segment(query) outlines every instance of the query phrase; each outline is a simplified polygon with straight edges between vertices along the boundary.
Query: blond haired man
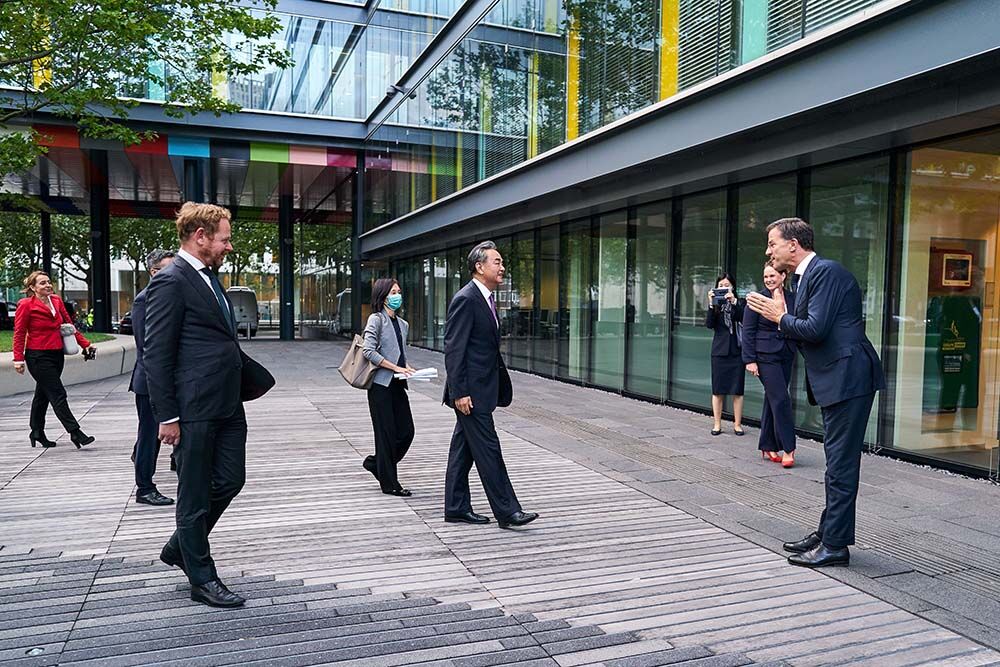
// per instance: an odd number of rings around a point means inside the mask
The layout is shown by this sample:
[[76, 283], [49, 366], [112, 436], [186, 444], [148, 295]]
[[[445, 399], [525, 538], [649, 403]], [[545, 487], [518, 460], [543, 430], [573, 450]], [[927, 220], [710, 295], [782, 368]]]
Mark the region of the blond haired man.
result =
[[218, 206], [188, 202], [181, 207], [176, 220], [180, 248], [173, 263], [158, 273], [147, 289], [144, 358], [150, 402], [159, 428], [159, 441], [173, 447], [177, 463], [178, 483], [175, 531], [160, 553], [161, 561], [181, 568], [191, 581], [191, 599], [215, 607], [239, 607], [246, 600], [228, 589], [219, 578], [211, 555], [208, 537], [213, 527], [244, 484], [247, 425], [240, 397], [242, 357], [237, 339], [234, 314], [216, 274], [231, 249], [231, 216], [228, 210]]

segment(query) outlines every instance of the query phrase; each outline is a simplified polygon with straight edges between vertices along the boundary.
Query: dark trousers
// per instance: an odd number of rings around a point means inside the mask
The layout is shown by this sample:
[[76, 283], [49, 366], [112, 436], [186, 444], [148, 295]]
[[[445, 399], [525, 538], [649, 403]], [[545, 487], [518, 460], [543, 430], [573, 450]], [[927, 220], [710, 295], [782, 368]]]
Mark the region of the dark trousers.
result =
[[176, 503], [176, 530], [163, 549], [172, 555], [181, 554], [191, 585], [201, 585], [216, 578], [217, 574], [210, 550], [208, 536], [225, 510], [243, 487], [245, 480], [245, 464], [247, 425], [242, 404], [233, 415], [225, 419], [193, 422], [180, 422], [181, 436], [180, 444], [174, 447], [178, 471], [178, 489]]
[[838, 548], [855, 544], [856, 508], [864, 436], [874, 399], [873, 393], [840, 402], [822, 409], [825, 433], [824, 449], [827, 463], [825, 478], [826, 504], [816, 532], [827, 546]]
[[80, 428], [69, 406], [66, 390], [61, 381], [61, 375], [65, 362], [65, 356], [63, 350], [33, 350], [27, 349], [25, 353], [26, 366], [36, 385], [30, 413], [30, 429], [37, 436], [44, 431], [48, 406], [51, 404], [57, 417], [67, 432], [73, 432]]
[[137, 496], [146, 495], [158, 490], [153, 481], [160, 448], [160, 443], [158, 437], [158, 424], [153, 414], [149, 396], [144, 394], [136, 394], [135, 398], [138, 420], [137, 440], [135, 444], [133, 456], [135, 472], [135, 480], [137, 488]]
[[456, 410], [457, 421], [451, 442], [446, 477], [445, 500], [445, 515], [455, 515], [473, 511], [472, 507], [468, 477], [471, 467], [475, 464], [494, 516], [499, 519], [506, 519], [521, 509], [504, 463], [499, 439], [496, 432], [492, 413], [473, 412], [466, 416]]
[[757, 362], [760, 380], [765, 392], [765, 400], [761, 417], [761, 428], [758, 447], [761, 451], [778, 451], [793, 452], [796, 447], [793, 410], [788, 388], [792, 374], [794, 357], [782, 358], [776, 355], [772, 357], [761, 355]]
[[397, 475], [397, 465], [407, 453], [414, 437], [414, 426], [407, 395], [405, 382], [393, 379], [388, 387], [373, 384], [368, 391], [368, 403], [373, 426], [375, 445], [375, 456], [366, 458], [364, 466], [375, 474], [383, 491], [388, 492], [401, 488]]

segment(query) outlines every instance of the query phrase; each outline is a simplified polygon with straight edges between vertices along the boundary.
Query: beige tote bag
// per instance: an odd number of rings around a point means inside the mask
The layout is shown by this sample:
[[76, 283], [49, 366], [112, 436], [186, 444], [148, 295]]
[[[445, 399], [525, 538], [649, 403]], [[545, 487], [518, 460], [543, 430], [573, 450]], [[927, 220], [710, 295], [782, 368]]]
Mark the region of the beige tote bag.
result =
[[366, 390], [371, 387], [378, 367], [364, 357], [362, 349], [363, 341], [361, 335], [355, 335], [349, 348], [338, 370], [345, 380], [353, 387]]

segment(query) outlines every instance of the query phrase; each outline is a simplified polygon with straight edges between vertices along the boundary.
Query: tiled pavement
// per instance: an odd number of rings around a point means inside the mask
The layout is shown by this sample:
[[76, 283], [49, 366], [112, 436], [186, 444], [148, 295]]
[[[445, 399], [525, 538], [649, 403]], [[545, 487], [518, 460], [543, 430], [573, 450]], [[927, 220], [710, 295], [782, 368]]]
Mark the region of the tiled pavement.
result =
[[[754, 438], [709, 438], [704, 417], [515, 373], [515, 404], [497, 413], [506, 459], [522, 504], [543, 517], [519, 532], [441, 522], [443, 473], [453, 416], [439, 404], [440, 386], [415, 384], [411, 396], [418, 437], [401, 467], [401, 480], [416, 493], [409, 500], [382, 495], [359, 461], [373, 443], [364, 393], [348, 388], [334, 372], [345, 348], [334, 343], [256, 343], [245, 349], [274, 370], [280, 383], [265, 399], [249, 404], [248, 483], [212, 536], [223, 579], [251, 600], [243, 610], [214, 610], [189, 602], [183, 576], [155, 560], [173, 522], [172, 511], [130, 503], [133, 486], [128, 456], [134, 435], [134, 408], [124, 378], [70, 388], [71, 405], [98, 443], [78, 452], [63, 437], [55, 450], [32, 450], [26, 443], [28, 395], [0, 400], [0, 661], [34, 665], [312, 665], [700, 665], [786, 664], [790, 665], [1000, 665], [996, 583], [1000, 578], [1000, 519], [995, 518], [997, 487], [885, 459], [866, 456], [861, 501], [862, 536], [851, 568], [814, 573], [786, 565], [779, 541], [805, 533], [818, 514], [822, 496], [822, 454], [816, 443], [804, 443], [791, 472], [754, 460]], [[417, 366], [442, 363], [440, 354], [412, 351]], [[173, 491], [164, 455], [158, 480], [162, 491]], [[476, 508], [489, 509], [475, 482]]]

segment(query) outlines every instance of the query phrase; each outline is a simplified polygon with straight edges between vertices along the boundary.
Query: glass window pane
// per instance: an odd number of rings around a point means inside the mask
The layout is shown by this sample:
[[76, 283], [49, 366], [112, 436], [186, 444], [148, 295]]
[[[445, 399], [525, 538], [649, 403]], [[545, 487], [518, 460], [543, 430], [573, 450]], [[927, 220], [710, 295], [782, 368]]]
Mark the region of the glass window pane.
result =
[[510, 305], [508, 315], [508, 327], [510, 343], [510, 365], [514, 368], [529, 370], [529, 360], [531, 356], [535, 283], [535, 258], [534, 235], [532, 231], [518, 233], [513, 239], [511, 260], [507, 262], [510, 290], [505, 298]]
[[557, 337], [559, 305], [559, 294], [560, 238], [558, 225], [551, 225], [540, 230], [541, 238], [539, 256], [539, 286], [537, 320], [535, 324], [535, 343], [532, 367], [533, 372], [554, 377], [557, 360]]
[[620, 391], [623, 385], [624, 357], [626, 257], [627, 243], [627, 211], [623, 210], [600, 217], [596, 254], [596, 292], [592, 381], [596, 385]]
[[[866, 324], [866, 333], [877, 351], [881, 351], [885, 291], [883, 287], [886, 257], [885, 250], [888, 221], [888, 187], [889, 159], [885, 157], [843, 164], [813, 171], [810, 178], [809, 205], [810, 216], [808, 220], [814, 228], [816, 250], [820, 256], [838, 261], [850, 270], [858, 281], [864, 300], [862, 306]], [[820, 408], [808, 404], [804, 380], [804, 364], [799, 363], [793, 380], [796, 423], [799, 428], [818, 433], [823, 432]], [[882, 395], [880, 392], [872, 411], [865, 442], [875, 443], [877, 416]]]
[[[795, 174], [739, 187], [738, 202], [737, 239], [736, 246], [739, 250], [736, 254], [737, 272], [735, 277], [739, 296], [745, 298], [747, 293], [764, 289], [762, 280], [763, 266], [766, 260], [766, 226], [779, 218], [795, 216], [797, 180]], [[763, 406], [763, 392], [761, 382], [748, 375], [745, 386], [744, 414], [755, 418], [762, 413]]]
[[997, 234], [1000, 229], [1000, 132], [975, 136], [913, 151], [908, 157], [904, 209], [898, 260], [900, 279], [895, 355], [895, 393], [891, 407], [894, 447], [984, 470], [995, 469], [998, 424], [997, 339]]
[[726, 191], [721, 190], [686, 198], [682, 201], [682, 216], [674, 288], [674, 323], [671, 338], [670, 398], [674, 401], [704, 407], [711, 406], [711, 354], [712, 331], [705, 326], [708, 295], [723, 267], [726, 218]]
[[590, 218], [565, 224], [561, 232], [560, 265], [560, 305], [559, 358], [558, 377], [580, 381], [589, 381], [591, 332], [591, 302], [593, 290], [592, 279], [592, 243]]
[[434, 307], [433, 345], [435, 349], [444, 350], [444, 332], [448, 306], [453, 295], [448, 293], [448, 272], [446, 255], [436, 255], [433, 259]]
[[668, 357], [668, 301], [670, 277], [669, 264], [669, 238], [671, 223], [671, 202], [667, 201], [637, 209], [635, 235], [629, 255], [634, 258], [634, 265], [630, 271], [631, 295], [629, 310], [631, 317], [628, 377], [627, 389], [632, 392], [663, 400], [666, 392], [666, 365]]

